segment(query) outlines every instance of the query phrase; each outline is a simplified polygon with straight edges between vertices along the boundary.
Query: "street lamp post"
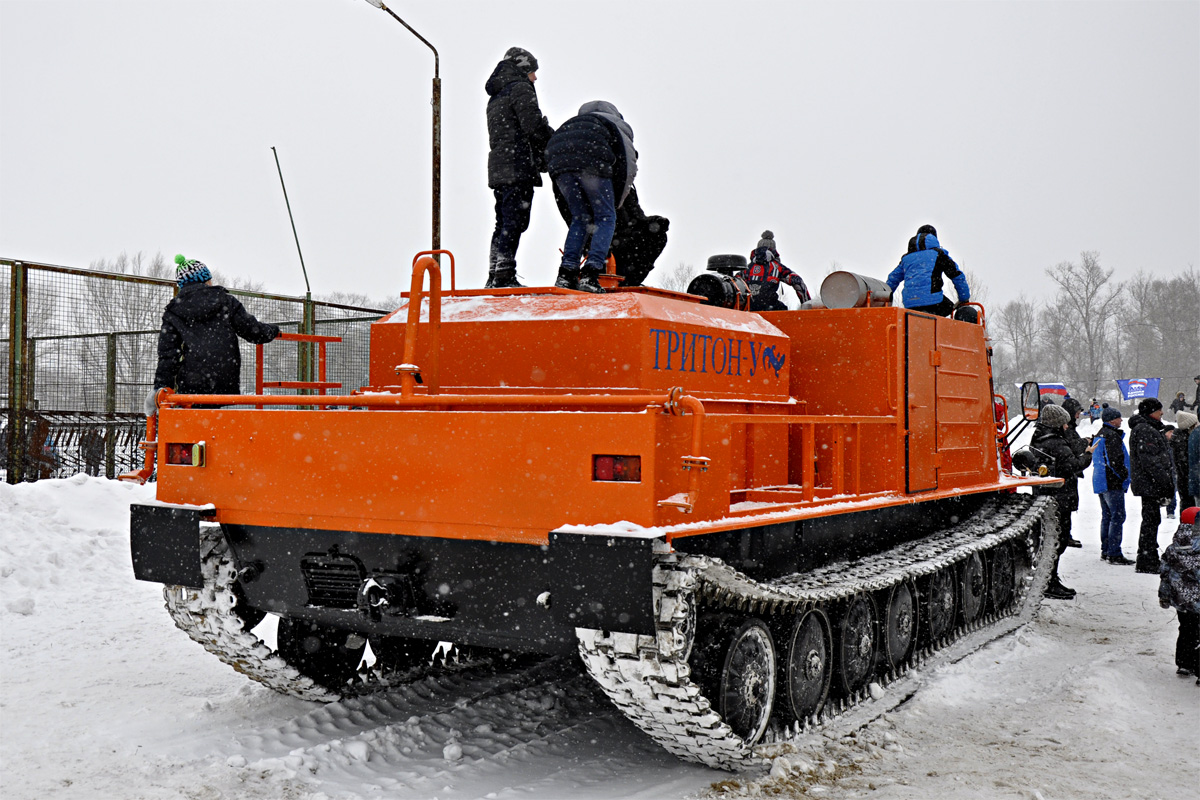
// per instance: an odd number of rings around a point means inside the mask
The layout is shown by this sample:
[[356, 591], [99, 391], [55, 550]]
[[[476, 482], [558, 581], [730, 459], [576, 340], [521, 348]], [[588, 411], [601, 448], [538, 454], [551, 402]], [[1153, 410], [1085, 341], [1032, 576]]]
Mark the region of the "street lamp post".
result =
[[432, 134], [432, 250], [441, 250], [440, 236], [441, 220], [440, 198], [441, 192], [441, 103], [440, 64], [437, 49], [411, 26], [397, 15], [380, 0], [366, 0], [370, 5], [385, 11], [412, 33], [433, 52], [435, 60], [435, 71], [432, 87], [432, 107], [433, 111]]

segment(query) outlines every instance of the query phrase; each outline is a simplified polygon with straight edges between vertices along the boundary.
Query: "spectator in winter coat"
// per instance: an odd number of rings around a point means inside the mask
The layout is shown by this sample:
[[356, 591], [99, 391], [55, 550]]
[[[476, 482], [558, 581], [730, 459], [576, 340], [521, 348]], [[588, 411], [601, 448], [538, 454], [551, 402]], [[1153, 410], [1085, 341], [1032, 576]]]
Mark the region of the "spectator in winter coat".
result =
[[1177, 487], [1180, 507], [1184, 509], [1194, 505], [1200, 505], [1200, 499], [1190, 489], [1192, 469], [1189, 463], [1189, 450], [1192, 446], [1192, 440], [1200, 436], [1200, 432], [1197, 432], [1197, 415], [1186, 411], [1179, 411], [1176, 416], [1178, 427], [1171, 441], [1173, 455], [1176, 471]]
[[[594, 101], [581, 105], [578, 115], [565, 122], [550, 139], [545, 151], [548, 171], [567, 203], [572, 217], [564, 246], [556, 286], [603, 294], [596, 278], [605, 268], [616, 226], [616, 212], [624, 203], [632, 188], [637, 169], [637, 153], [633, 145], [633, 131], [614, 105], [603, 101]], [[582, 264], [584, 246], [590, 233], [591, 239], [586, 261]]]
[[1061, 407], [1051, 404], [1041, 409], [1029, 448], [1043, 452], [1050, 461], [1050, 476], [1064, 479], [1061, 487], [1035, 487], [1034, 494], [1039, 495], [1050, 495], [1054, 497], [1058, 506], [1060, 536], [1052, 575], [1045, 593], [1046, 597], [1054, 599], [1069, 599], [1075, 596], [1075, 591], [1062, 584], [1058, 572], [1058, 561], [1070, 541], [1072, 524], [1071, 515], [1078, 508], [1079, 502], [1076, 476], [1092, 459], [1092, 455], [1100, 443], [1093, 443], [1078, 454], [1072, 450], [1068, 439], [1067, 429], [1070, 425], [1070, 415]]
[[1190, 407], [1190, 404], [1186, 400], [1183, 392], [1178, 392], [1176, 396], [1172, 401], [1169, 407], [1173, 413], [1178, 413], [1179, 411]]
[[948, 317], [957, 306], [942, 293], [943, 276], [951, 278], [961, 305], [970, 299], [970, 290], [966, 279], [957, 264], [939, 244], [936, 231], [932, 225], [924, 225], [919, 228], [916, 236], [910, 241], [907, 253], [889, 275], [886, 282], [893, 293], [903, 281], [904, 287], [902, 297], [904, 308]]
[[488, 184], [494, 193], [496, 218], [489, 256], [489, 275], [485, 288], [521, 288], [516, 273], [516, 254], [521, 236], [529, 225], [534, 189], [542, 184], [539, 172], [545, 171], [542, 152], [554, 130], [540, 110], [534, 85], [538, 63], [531, 53], [517, 46], [508, 50], [484, 85], [489, 98], [486, 115], [489, 135]]
[[1125, 493], [1130, 485], [1130, 458], [1124, 443], [1125, 432], [1121, 428], [1121, 414], [1117, 409], [1108, 408], [1103, 411], [1102, 425], [1094, 440], [1101, 444], [1092, 454], [1093, 476], [1093, 490], [1099, 497], [1102, 511], [1100, 528], [1101, 558], [1111, 564], [1120, 565], [1130, 565], [1135, 563], [1122, 554], [1123, 524], [1126, 518]]
[[1142, 499], [1142, 513], [1136, 568], [1137, 572], [1157, 574], [1159, 567], [1157, 537], [1160, 520], [1160, 509], [1174, 493], [1175, 487], [1172, 470], [1172, 455], [1170, 445], [1164, 434], [1164, 426], [1161, 421], [1163, 406], [1157, 398], [1144, 398], [1138, 405], [1139, 413], [1131, 418], [1129, 424], [1130, 434], [1131, 479], [1132, 493]]
[[1190, 432], [1187, 446], [1188, 478], [1188, 492], [1193, 504], [1200, 505], [1200, 427], [1194, 427]]
[[[1078, 455], [1084, 452], [1090, 444], [1078, 434], [1077, 424], [1082, 414], [1082, 406], [1079, 401], [1067, 394], [1063, 401], [1062, 408], [1067, 412], [1071, 419], [1066, 432], [1066, 438], [1071, 448], [1072, 452]], [[1081, 548], [1083, 544], [1073, 536], [1068, 538], [1067, 546]], [[1075, 474], [1076, 481], [1084, 477], [1082, 471]], [[1076, 487], [1076, 497], [1079, 491]]]
[[264, 344], [275, 339], [281, 331], [277, 326], [260, 322], [244, 309], [242, 304], [223, 287], [213, 285], [209, 268], [201, 262], [176, 255], [178, 295], [169, 302], [163, 314], [158, 344], [158, 359], [153, 389], [144, 402], [147, 416], [157, 413], [155, 399], [158, 389], [171, 388], [181, 394], [239, 394], [241, 358], [238, 337], [255, 344]]
[[1194, 379], [1196, 386], [1195, 394], [1193, 402], [1187, 405], [1192, 409], [1200, 413], [1200, 375], [1196, 375]]
[[1193, 505], [1182, 512], [1179, 526], [1171, 543], [1163, 553], [1160, 572], [1159, 601], [1163, 608], [1176, 607], [1179, 626], [1175, 656], [1177, 674], [1200, 676], [1200, 525], [1196, 519], [1198, 509]]
[[1101, 419], [1102, 412], [1103, 410], [1097, 400], [1094, 398], [1088, 411], [1088, 414], [1091, 420], [1094, 421]]
[[810, 299], [807, 287], [800, 276], [781, 263], [772, 231], [766, 229], [751, 254], [749, 265], [737, 274], [746, 281], [751, 292], [751, 311], [771, 311], [784, 310], [788, 308], [779, 297], [779, 289], [781, 282], [792, 286], [802, 304]]

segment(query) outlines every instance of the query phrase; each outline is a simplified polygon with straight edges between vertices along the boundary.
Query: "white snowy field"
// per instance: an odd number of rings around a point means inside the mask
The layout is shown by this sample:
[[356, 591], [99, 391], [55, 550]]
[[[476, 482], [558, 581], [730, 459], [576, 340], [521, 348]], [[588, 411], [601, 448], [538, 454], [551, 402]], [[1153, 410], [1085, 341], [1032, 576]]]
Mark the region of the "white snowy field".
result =
[[[154, 490], [85, 476], [0, 488], [0, 794], [5, 800], [171, 798], [290, 798], [312, 800], [525, 800], [728, 797], [1027, 798], [1192, 798], [1200, 795], [1200, 685], [1174, 674], [1175, 614], [1156, 605], [1157, 579], [1098, 559], [1098, 507], [1088, 475], [1074, 529], [1085, 548], [1068, 550], [1062, 561], [1063, 580], [1080, 592], [1074, 601], [1045, 601], [1034, 622], [953, 663], [916, 672], [916, 694], [850, 736], [810, 735], [766, 770], [735, 776], [676, 761], [621, 718], [569, 663], [515, 678], [442, 678], [386, 695], [323, 706], [276, 695], [217, 661], [175, 628], [162, 606], [161, 587], [133, 580], [128, 553], [128, 505]], [[1130, 497], [1125, 534], [1127, 556], [1135, 552], [1140, 501]], [[1176, 522], [1160, 527], [1160, 547], [1169, 544]]]

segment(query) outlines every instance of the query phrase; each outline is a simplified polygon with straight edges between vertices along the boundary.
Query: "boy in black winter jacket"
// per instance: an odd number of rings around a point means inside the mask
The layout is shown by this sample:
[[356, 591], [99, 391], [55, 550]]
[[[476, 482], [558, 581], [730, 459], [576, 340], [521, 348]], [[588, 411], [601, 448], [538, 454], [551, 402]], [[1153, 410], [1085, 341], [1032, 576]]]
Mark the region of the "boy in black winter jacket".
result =
[[1171, 447], [1165, 435], [1165, 426], [1161, 421], [1163, 406], [1157, 398], [1144, 398], [1138, 405], [1138, 413], [1129, 420], [1132, 493], [1142, 499], [1142, 516], [1135, 570], [1140, 573], [1159, 574], [1158, 528], [1161, 520], [1160, 509], [1175, 492]]
[[1071, 423], [1070, 414], [1062, 408], [1053, 404], [1048, 404], [1041, 409], [1030, 446], [1046, 454], [1051, 461], [1050, 475], [1065, 479], [1060, 488], [1035, 487], [1035, 495], [1050, 495], [1055, 498], [1059, 511], [1060, 536], [1052, 575], [1044, 596], [1053, 599], [1069, 599], [1075, 596], [1076, 592], [1062, 584], [1058, 574], [1058, 561], [1070, 542], [1072, 524], [1071, 515], [1079, 506], [1077, 474], [1091, 462], [1091, 455], [1100, 443], [1096, 441], [1079, 453], [1072, 450], [1067, 430]]
[[212, 285], [212, 274], [204, 263], [176, 255], [178, 293], [166, 306], [159, 335], [158, 358], [153, 389], [144, 402], [147, 417], [157, 413], [155, 398], [160, 388], [171, 388], [181, 394], [239, 394], [241, 358], [238, 336], [254, 344], [264, 344], [275, 339], [281, 331], [276, 325], [259, 322], [224, 287]]

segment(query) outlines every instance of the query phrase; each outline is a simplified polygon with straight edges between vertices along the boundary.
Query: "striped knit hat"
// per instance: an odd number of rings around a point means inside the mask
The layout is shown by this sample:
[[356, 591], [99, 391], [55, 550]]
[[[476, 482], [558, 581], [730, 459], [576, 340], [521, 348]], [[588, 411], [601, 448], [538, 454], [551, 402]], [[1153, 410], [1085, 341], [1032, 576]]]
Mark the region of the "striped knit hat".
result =
[[197, 260], [188, 260], [182, 255], [175, 255], [177, 285], [181, 287], [190, 283], [203, 283], [212, 279], [211, 272], [205, 264]]

